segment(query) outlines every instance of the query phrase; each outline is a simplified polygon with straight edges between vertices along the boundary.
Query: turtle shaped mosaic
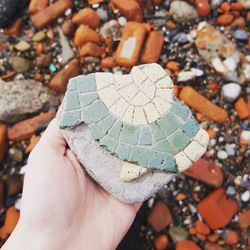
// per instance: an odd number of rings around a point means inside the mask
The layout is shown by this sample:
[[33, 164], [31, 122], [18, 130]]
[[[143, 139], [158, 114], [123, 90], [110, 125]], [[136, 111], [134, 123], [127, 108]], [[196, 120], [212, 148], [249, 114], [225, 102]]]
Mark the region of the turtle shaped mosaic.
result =
[[134, 66], [129, 75], [121, 75], [104, 72], [100, 72], [87, 75], [83, 75], [70, 79], [61, 109], [59, 117], [59, 125], [61, 129], [73, 129], [83, 123], [87, 126], [98, 145], [108, 152], [113, 157], [119, 158], [122, 162], [122, 168], [120, 174], [120, 180], [124, 182], [132, 182], [150, 171], [159, 171], [176, 174], [185, 170], [194, 162], [202, 156], [206, 150], [208, 142], [208, 136], [206, 131], [202, 129], [194, 118], [189, 108], [176, 98], [173, 94], [173, 82], [164, 69], [159, 64], [144, 64], [146, 65]]

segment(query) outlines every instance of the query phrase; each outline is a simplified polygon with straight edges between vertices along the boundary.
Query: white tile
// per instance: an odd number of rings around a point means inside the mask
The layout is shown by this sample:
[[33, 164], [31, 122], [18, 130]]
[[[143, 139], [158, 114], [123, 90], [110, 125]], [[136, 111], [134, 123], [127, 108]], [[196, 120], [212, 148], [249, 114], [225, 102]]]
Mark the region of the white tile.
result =
[[180, 152], [177, 154], [175, 156], [176, 163], [179, 171], [182, 172], [184, 171], [192, 165], [192, 163], [189, 158], [185, 155], [185, 153], [181, 151], [182, 152]]
[[148, 123], [150, 123], [159, 119], [160, 118], [160, 114], [159, 113], [155, 107], [152, 103], [147, 104], [144, 108], [144, 109], [147, 119]]
[[95, 73], [96, 84], [97, 86], [97, 90], [101, 89], [110, 85], [113, 85], [114, 83], [114, 78], [112, 73], [107, 72], [103, 73], [105, 72], [97, 72], [99, 73]]
[[138, 90], [138, 88], [132, 83], [119, 90], [120, 95], [124, 97], [129, 103], [131, 99], [137, 94]]
[[147, 172], [148, 172], [148, 169], [128, 162], [122, 162], [122, 168], [120, 176], [120, 179], [127, 182], [132, 180], [136, 179], [141, 176]]
[[209, 137], [207, 132], [204, 129], [200, 128], [200, 129], [196, 135], [195, 134], [194, 140], [199, 142], [202, 146], [207, 147], [209, 141]]
[[162, 99], [158, 97], [155, 97], [152, 102], [153, 102], [153, 103], [160, 114], [161, 116], [165, 114], [166, 112], [170, 110], [172, 105], [168, 103]]
[[147, 124], [147, 120], [145, 116], [144, 111], [142, 107], [135, 107], [134, 115], [133, 120], [133, 125], [145, 125]]
[[168, 76], [165, 77], [157, 82], [156, 85], [158, 88], [173, 88], [174, 86], [174, 85], [170, 77]]
[[206, 149], [206, 148], [201, 145], [198, 141], [192, 141], [184, 150], [184, 152], [188, 157], [189, 158], [194, 162], [196, 161], [205, 153]]
[[108, 87], [98, 91], [99, 96], [102, 101], [103, 101], [106, 106], [110, 108], [113, 104], [114, 102], [120, 98], [122, 97], [120, 95], [113, 85], [112, 85], [108, 86]]
[[147, 78], [147, 77], [142, 71], [139, 66], [134, 66], [132, 69], [130, 74], [132, 74], [132, 77], [134, 82], [136, 86], [140, 86]]
[[151, 99], [153, 99], [155, 95], [155, 92], [156, 88], [154, 84], [148, 79], [146, 80], [145, 80], [143, 84], [140, 87], [140, 88], [143, 92], [144, 93]]
[[150, 102], [150, 99], [141, 91], [139, 91], [136, 95], [131, 101], [131, 103], [130, 101], [131, 105], [136, 106], [141, 106], [146, 104]]
[[118, 101], [111, 106], [110, 111], [121, 120], [122, 120], [122, 118], [125, 112], [129, 105], [125, 100], [125, 99], [121, 97]]
[[164, 100], [169, 103], [172, 103], [173, 101], [173, 93], [172, 89], [157, 89], [156, 92], [156, 96]]
[[124, 75], [114, 74], [115, 87], [118, 89], [125, 87], [127, 85], [131, 84], [133, 81], [130, 75]]
[[133, 106], [128, 106], [128, 107], [123, 116], [122, 121], [126, 122], [130, 124], [133, 124], [134, 108], [135, 109]]
[[151, 81], [155, 82], [167, 75], [166, 71], [159, 65], [155, 63], [151, 64], [148, 64], [144, 66], [143, 71], [148, 77]]

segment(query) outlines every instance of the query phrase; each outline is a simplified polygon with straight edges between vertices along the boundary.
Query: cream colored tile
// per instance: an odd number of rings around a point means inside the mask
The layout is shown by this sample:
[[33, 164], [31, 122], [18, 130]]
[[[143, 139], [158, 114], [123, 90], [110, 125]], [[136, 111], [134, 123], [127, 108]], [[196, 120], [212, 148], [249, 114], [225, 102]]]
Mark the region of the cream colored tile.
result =
[[149, 171], [148, 169], [128, 162], [122, 162], [122, 168], [121, 172], [120, 177], [121, 180], [126, 181], [128, 182], [138, 178], [144, 174]]
[[140, 88], [143, 92], [145, 94], [152, 100], [154, 98], [155, 94], [155, 90], [156, 88], [154, 84], [148, 79], [146, 80], [145, 80], [143, 84], [140, 87]]
[[147, 78], [147, 77], [139, 67], [140, 66], [134, 66], [132, 69], [130, 74], [132, 74], [132, 77], [134, 82], [136, 86], [140, 86]]
[[170, 77], [168, 76], [165, 77], [157, 82], [156, 84], [157, 88], [173, 88], [174, 86], [172, 81]]
[[145, 116], [144, 111], [142, 107], [135, 107], [134, 115], [133, 120], [133, 125], [145, 125], [147, 124], [147, 120]]
[[144, 65], [146, 66], [143, 68], [143, 72], [147, 75], [149, 79], [155, 83], [160, 79], [167, 75], [166, 71], [159, 65], [155, 63], [151, 64]]
[[155, 106], [151, 103], [147, 104], [144, 108], [144, 109], [147, 119], [148, 123], [150, 123], [157, 120], [161, 117]]
[[96, 84], [97, 86], [97, 90], [99, 90], [106, 87], [110, 85], [113, 85], [114, 83], [114, 78], [112, 73], [107, 72], [103, 73], [105, 72], [97, 72], [99, 73], [95, 73]]
[[155, 97], [152, 102], [153, 102], [153, 103], [160, 114], [161, 116], [171, 109], [171, 106], [173, 106], [162, 99], [158, 97]]
[[116, 90], [118, 90], [126, 86], [127, 85], [131, 84], [133, 81], [131, 76], [129, 75], [124, 75], [114, 74], [115, 87], [118, 89]]
[[164, 100], [169, 103], [172, 103], [173, 101], [173, 93], [172, 89], [157, 89], [156, 92], [156, 96]]
[[196, 135], [195, 134], [194, 140], [199, 142], [202, 146], [207, 147], [209, 141], [209, 137], [207, 132], [204, 129], [200, 128], [200, 129]]
[[182, 172], [184, 171], [192, 165], [192, 163], [189, 158], [185, 155], [185, 153], [181, 151], [182, 152], [180, 152], [177, 154], [175, 156], [176, 163], [179, 171]]
[[98, 91], [99, 96], [102, 101], [103, 101], [106, 106], [110, 108], [115, 102], [117, 100], [122, 97], [120, 95], [113, 85], [111, 85], [107, 87]]
[[189, 159], [190, 157], [191, 161], [195, 162], [196, 161], [205, 153], [206, 149], [207, 148], [205, 148], [197, 141], [193, 141], [184, 149], [184, 153], [188, 156]]
[[111, 106], [110, 111], [121, 120], [122, 120], [122, 118], [125, 112], [129, 105], [125, 100], [125, 99], [121, 97], [118, 101]]
[[128, 107], [123, 116], [122, 121], [126, 122], [130, 124], [134, 124], [133, 123], [134, 107], [132, 106], [128, 106]]
[[146, 104], [150, 102], [150, 99], [141, 91], [139, 91], [136, 95], [131, 101], [131, 103], [130, 101], [131, 105], [136, 106], [141, 106]]
[[131, 99], [135, 96], [138, 91], [138, 88], [132, 83], [119, 90], [120, 95], [124, 97], [129, 103]]

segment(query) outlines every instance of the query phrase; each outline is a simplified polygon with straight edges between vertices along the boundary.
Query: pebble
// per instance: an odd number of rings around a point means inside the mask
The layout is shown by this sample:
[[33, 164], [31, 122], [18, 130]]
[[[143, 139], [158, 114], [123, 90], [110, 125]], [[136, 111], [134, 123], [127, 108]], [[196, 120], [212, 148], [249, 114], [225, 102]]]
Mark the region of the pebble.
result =
[[250, 130], [243, 130], [241, 133], [240, 137], [242, 141], [246, 141], [249, 145], [250, 143]]
[[120, 17], [118, 18], [118, 22], [121, 26], [125, 26], [127, 22], [127, 19], [124, 17]]
[[225, 147], [226, 151], [229, 157], [230, 156], [234, 156], [235, 154], [235, 144], [226, 144]]
[[19, 198], [15, 201], [15, 208], [20, 211], [21, 210], [21, 206], [22, 200], [23, 199]]
[[107, 10], [102, 8], [98, 8], [97, 11], [96, 11], [100, 19], [105, 22], [106, 21], [108, 20], [108, 11]]
[[30, 44], [25, 41], [21, 41], [15, 45], [15, 48], [19, 51], [23, 52], [28, 50], [30, 48]]
[[241, 29], [239, 29], [233, 32], [233, 37], [236, 39], [244, 42], [248, 41], [248, 33], [245, 31]]
[[248, 202], [250, 199], [250, 191], [249, 190], [245, 191], [245, 192], [241, 194], [241, 200], [245, 202]]
[[21, 162], [23, 158], [23, 153], [20, 149], [16, 148], [11, 148], [8, 150], [8, 154], [11, 159], [17, 162]]
[[228, 156], [227, 152], [222, 150], [221, 150], [217, 153], [217, 157], [222, 160], [227, 158]]
[[240, 60], [239, 61], [239, 57], [235, 56], [231, 56], [229, 57], [223, 61], [223, 63], [230, 71], [234, 71], [236, 69], [238, 64]]
[[31, 66], [31, 62], [28, 60], [22, 57], [16, 56], [11, 56], [8, 61], [14, 70], [18, 73], [23, 73], [29, 70], [30, 66]]
[[196, 77], [200, 77], [204, 75], [204, 71], [200, 69], [196, 68], [191, 68], [191, 70], [195, 75]]
[[45, 39], [46, 35], [45, 32], [41, 31], [40, 31], [36, 33], [35, 33], [33, 37], [32, 38], [33, 41], [36, 42], [40, 42]]
[[174, 41], [176, 39], [178, 43], [183, 44], [187, 43], [188, 41], [187, 35], [185, 33], [181, 32], [182, 33], [178, 33], [174, 38]]
[[178, 76], [178, 80], [176, 81], [180, 82], [184, 82], [192, 80], [196, 77], [195, 73], [192, 71], [182, 71], [180, 72], [179, 72]]
[[187, 230], [180, 226], [175, 226], [177, 227], [170, 227], [169, 232], [169, 234], [171, 238], [175, 243], [180, 241], [185, 240], [188, 238], [188, 234]]
[[235, 193], [235, 188], [233, 186], [229, 186], [226, 191], [226, 194], [229, 195], [234, 195]]
[[233, 102], [239, 97], [241, 90], [241, 86], [239, 84], [235, 83], [230, 83], [223, 85], [223, 86], [221, 90], [222, 97], [227, 101], [229, 102]]

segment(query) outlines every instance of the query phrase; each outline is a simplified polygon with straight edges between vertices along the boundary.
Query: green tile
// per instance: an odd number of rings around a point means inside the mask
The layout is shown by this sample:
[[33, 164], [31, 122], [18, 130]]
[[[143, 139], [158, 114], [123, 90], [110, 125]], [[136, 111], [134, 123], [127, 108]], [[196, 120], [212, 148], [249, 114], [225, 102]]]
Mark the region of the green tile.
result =
[[183, 124], [182, 129], [185, 134], [189, 137], [191, 138], [197, 134], [200, 128], [200, 127], [196, 120], [191, 116], [190, 116], [187, 121]]
[[174, 131], [180, 126], [182, 125], [182, 123], [180, 119], [171, 112], [169, 112], [166, 114], [158, 121], [157, 122], [159, 125], [161, 129], [166, 135], [170, 135]]
[[72, 91], [68, 91], [67, 93], [66, 91], [65, 100], [65, 105], [64, 107], [65, 111], [80, 109], [81, 108], [80, 105], [78, 97], [77, 92]]
[[63, 111], [63, 113], [60, 118], [59, 123], [60, 128], [74, 127], [75, 126], [81, 122], [81, 110], [75, 110], [71, 111]]
[[148, 167], [154, 169], [161, 169], [161, 165], [163, 162], [165, 154], [161, 152], [151, 150], [150, 153], [148, 163]]
[[186, 120], [190, 111], [188, 107], [180, 101], [175, 98], [176, 99], [172, 106], [171, 111], [172, 112], [176, 115], [178, 116], [184, 121]]
[[164, 138], [165, 138], [165, 136], [163, 132], [161, 130], [159, 126], [159, 125], [154, 122], [150, 124], [151, 134], [152, 132], [152, 138], [154, 143]]
[[161, 166], [161, 169], [172, 173], [178, 173], [178, 171], [176, 163], [174, 158], [173, 155], [165, 153], [167, 154], [164, 155], [164, 159]]
[[115, 124], [112, 126], [108, 133], [110, 137], [111, 137], [118, 140], [119, 136], [121, 132], [122, 124], [122, 122], [118, 120], [116, 120]]
[[131, 149], [130, 158], [129, 156], [129, 161], [146, 167], [147, 165], [148, 158], [149, 154], [149, 150], [145, 147], [136, 146], [132, 146]]
[[126, 143], [136, 145], [138, 143], [140, 132], [140, 127], [131, 125], [126, 123], [123, 123], [123, 124], [120, 136], [120, 141]]
[[80, 76], [77, 80], [77, 82], [78, 92], [82, 93], [85, 92], [89, 92], [96, 91], [96, 83], [94, 74], [90, 74], [88, 75]]
[[189, 137], [185, 135], [185, 134], [180, 127], [172, 134], [167, 138], [170, 145], [174, 145], [174, 147], [178, 152], [184, 149], [191, 141]]
[[103, 137], [100, 141], [101, 146], [104, 147], [104, 148], [112, 153], [114, 152], [118, 144], [118, 141], [113, 139], [112, 137], [111, 139], [111, 137], [107, 135]]
[[165, 138], [155, 144], [153, 145], [152, 149], [156, 151], [165, 152], [173, 154], [173, 152], [174, 152], [172, 147]]
[[98, 99], [98, 94], [96, 93], [81, 93], [83, 94], [79, 94], [79, 100], [82, 107], [84, 107], [92, 103], [96, 100]]
[[151, 132], [149, 128], [150, 127], [145, 127], [143, 128], [142, 128], [139, 140], [139, 144], [142, 145], [151, 145], [152, 143], [152, 139]]
[[131, 147], [128, 144], [120, 143], [119, 144], [116, 149], [115, 152], [117, 155], [121, 160], [126, 160], [126, 162], [129, 158], [130, 150]]

